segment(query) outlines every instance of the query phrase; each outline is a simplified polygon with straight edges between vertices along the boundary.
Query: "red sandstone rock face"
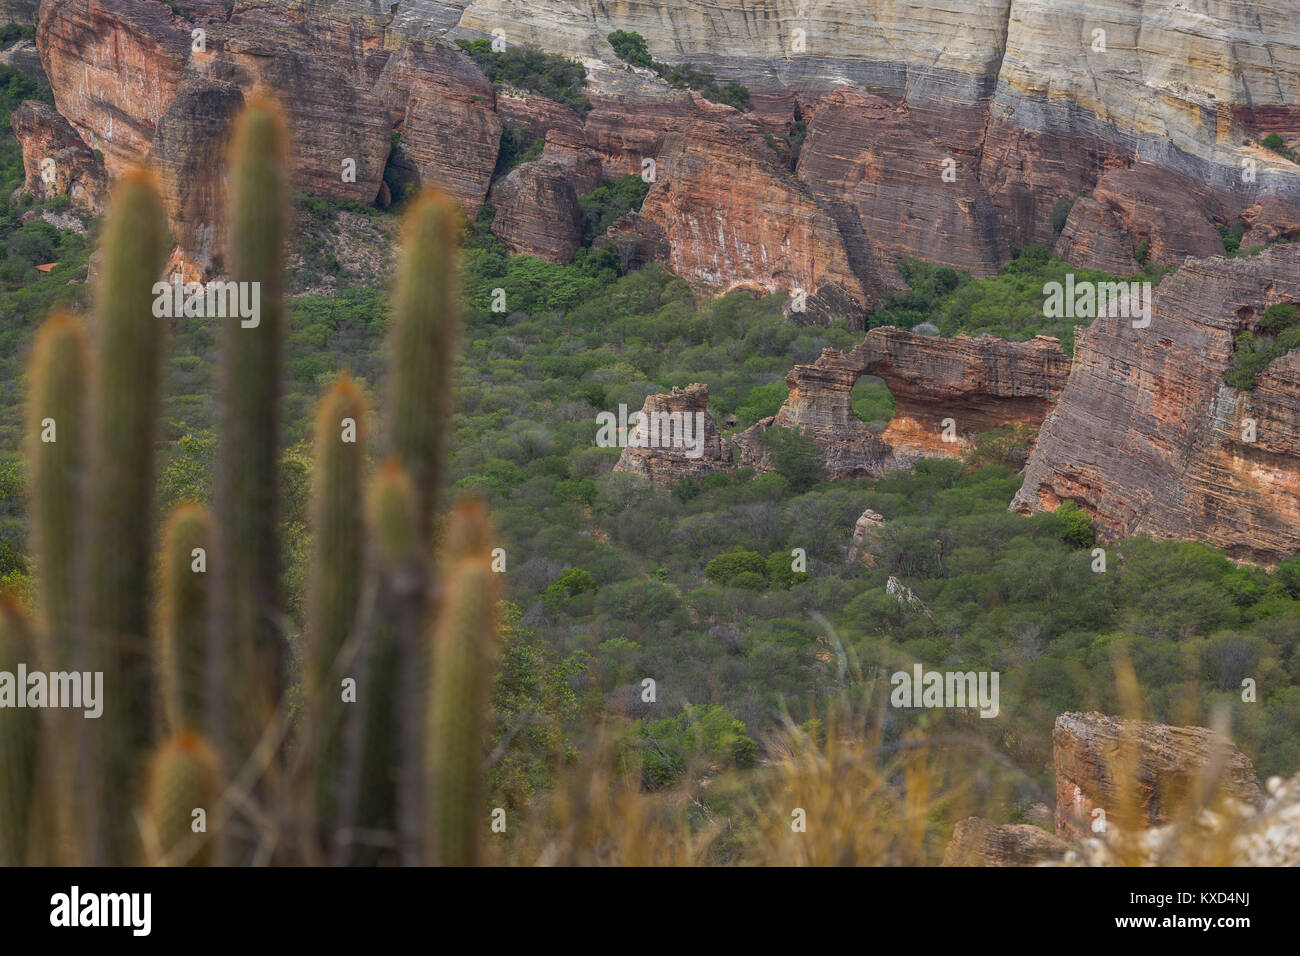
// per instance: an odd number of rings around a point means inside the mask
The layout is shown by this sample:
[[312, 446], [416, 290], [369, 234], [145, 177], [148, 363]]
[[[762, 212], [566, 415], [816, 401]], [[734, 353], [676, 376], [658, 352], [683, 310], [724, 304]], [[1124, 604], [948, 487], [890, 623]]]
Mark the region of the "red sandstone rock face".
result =
[[[402, 150], [415, 168], [419, 182], [424, 185], [440, 184], [460, 205], [471, 220], [486, 197], [495, 165], [503, 126], [501, 118], [494, 112], [494, 91], [491, 83], [457, 50], [439, 45], [420, 49], [406, 48], [388, 62], [379, 93], [390, 104], [396, 91], [409, 90], [401, 126]], [[380, 140], [379, 176], [383, 171], [383, 159], [387, 154], [387, 131]]]
[[[1008, 424], [1036, 425], [1042, 422], [1066, 382], [1069, 361], [1055, 339], [1041, 336], [1029, 342], [1010, 342], [991, 336], [945, 338], [921, 335], [889, 326], [870, 330], [862, 344], [846, 354], [829, 348], [812, 365], [797, 365], [786, 378], [790, 396], [772, 421], [756, 425], [736, 439], [745, 463], [762, 467], [761, 432], [767, 427], [804, 427], [826, 451], [826, 474], [831, 480], [876, 475], [926, 457], [961, 457], [977, 434]], [[856, 417], [851, 406], [852, 385], [865, 373], [883, 378], [895, 399], [895, 417], [879, 437]]]
[[1055, 239], [1051, 223], [1051, 210], [1058, 199], [1091, 193], [1106, 170], [1127, 166], [1129, 161], [1119, 149], [1094, 137], [1065, 135], [1025, 130], [995, 115], [990, 120], [983, 144], [980, 178], [991, 199], [1008, 240], [1019, 245], [1035, 242], [1050, 247]]
[[[1269, 168], [1266, 188], [1226, 184], [1221, 169], [1214, 189], [1184, 177], [1209, 148], [1179, 114], [1165, 127], [1203, 151], [1136, 149], [1134, 135], [1155, 135], [1133, 116], [1099, 117], [1085, 84], [1060, 97], [1025, 81], [1027, 64], [1052, 45], [1040, 11], [1031, 10], [1005, 28], [971, 34], [984, 49], [967, 49], [950, 63], [960, 73], [975, 63], [978, 82], [915, 62], [883, 98], [842, 84], [843, 76], [895, 70], [872, 60], [874, 26], [856, 21], [842, 26], [851, 50], [832, 84], [818, 66], [805, 76], [790, 62], [755, 56], [750, 112], [739, 113], [615, 64], [591, 64], [593, 112], [585, 118], [533, 94], [499, 93], [444, 36], [466, 5], [434, 3], [388, 9], [353, 0], [183, 1], [192, 23], [155, 0], [45, 0], [39, 47], [61, 111], [90, 147], [102, 149], [111, 173], [145, 156], [183, 81], [231, 83], [247, 94], [255, 85], [282, 98], [295, 140], [294, 186], [320, 195], [385, 203], [384, 166], [393, 159], [410, 182], [442, 184], [472, 217], [489, 191], [502, 124], [522, 125], [547, 139], [545, 158], [565, 165], [578, 196], [599, 185], [599, 178], [641, 172], [644, 159], [656, 160], [659, 176], [644, 216], [619, 232], [630, 258], [654, 256], [712, 292], [740, 286], [809, 293], [808, 320], [847, 316], [855, 322], [901, 280], [893, 264], [910, 254], [985, 275], [1004, 263], [1011, 243], [1051, 243], [1077, 264], [1130, 273], [1131, 247], [1148, 238], [1156, 262], [1218, 251], [1216, 227], [1241, 214], [1250, 225], [1249, 245], [1300, 233], [1299, 191]], [[1294, 108], [1262, 101], [1257, 91], [1239, 103], [1223, 98], [1194, 125], [1236, 145], [1240, 130], [1296, 133]], [[202, 184], [186, 197], [168, 197], [180, 234], [214, 218], [214, 210], [188, 207], [212, 191]], [[1049, 222], [1052, 204], [1068, 196], [1087, 196], [1058, 241]], [[669, 26], [686, 48], [707, 39], [683, 21]], [[997, 43], [1014, 47], [1008, 84], [994, 86], [1002, 59]], [[779, 138], [801, 121], [809, 123], [802, 150]], [[206, 50], [191, 49], [190, 29], [206, 29]], [[1172, 168], [1143, 166], [1137, 156], [1158, 155]], [[1248, 91], [1267, 67], [1250, 61]], [[1061, 108], [1079, 112], [1062, 135]], [[342, 176], [345, 159], [357, 164], [354, 182]], [[399, 155], [390, 148], [394, 131], [402, 133]], [[955, 183], [941, 176], [951, 159]]]
[[871, 299], [851, 267], [843, 239], [836, 224], [793, 176], [737, 140], [727, 125], [700, 120], [667, 140], [656, 158], [656, 182], [641, 208], [641, 218], [656, 227], [669, 243], [669, 268], [696, 285], [722, 291], [742, 287], [795, 296], [802, 291], [806, 298], [806, 319], [819, 322], [840, 314], [861, 328]]
[[[1112, 539], [1134, 534], [1205, 541], [1240, 559], [1272, 564], [1300, 550], [1300, 355], [1295, 351], [1272, 362], [1249, 392], [1225, 386], [1222, 374], [1233, 365], [1233, 340], [1275, 302], [1300, 302], [1300, 249], [1282, 245], [1252, 258], [1192, 260], [1156, 287], [1151, 326], [1135, 330], [1129, 319], [1101, 316], [1077, 336], [1073, 368], [1055, 407], [1044, 423], [1012, 507], [1024, 513], [1055, 509], [1063, 499], [1072, 499], [1090, 511], [1102, 535]], [[1255, 420], [1255, 441], [1248, 441], [1248, 419]]]
[[[981, 275], [994, 274], [1009, 255], [994, 208], [980, 180], [979, 153], [984, 124], [983, 111], [977, 107], [937, 110], [841, 89], [825, 97], [816, 106], [799, 159], [798, 174], [819, 196], [845, 205], [870, 244], [873, 253], [862, 268], [878, 259], [891, 267], [904, 257], [914, 256]], [[892, 279], [879, 278], [881, 284], [892, 285]], [[872, 271], [878, 276], [882, 271], [877, 264]]]
[[582, 237], [582, 218], [575, 191], [565, 167], [556, 162], [544, 159], [519, 165], [493, 186], [490, 197], [495, 210], [492, 229], [512, 253], [527, 253], [561, 265], [571, 261]]
[[635, 474], [661, 484], [670, 484], [683, 478], [701, 479], [718, 470], [728, 470], [734, 466], [730, 447], [722, 438], [716, 422], [708, 410], [708, 386], [696, 383], [670, 393], [647, 396], [642, 409], [639, 427], [629, 424], [627, 443], [613, 471]]
[[1139, 267], [1134, 254], [1135, 244], [1122, 219], [1108, 206], [1087, 195], [1077, 199], [1071, 208], [1068, 219], [1053, 249], [1056, 255], [1081, 268], [1100, 270], [1121, 277], [1135, 273]]
[[147, 154], [159, 119], [175, 97], [191, 46], [189, 28], [174, 17], [166, 4], [126, 0], [44, 0], [36, 40], [58, 109], [92, 148], [101, 149], [109, 173], [115, 176]]
[[187, 79], [159, 123], [150, 158], [157, 171], [170, 222], [172, 237], [185, 264], [179, 271], [200, 276], [223, 272], [226, 252], [225, 208], [226, 200], [223, 179], [215, 173], [222, 168], [235, 119], [245, 99], [234, 84]]
[[970, 817], [956, 824], [951, 841], [946, 849], [942, 866], [1029, 866], [1061, 860], [1070, 847], [1066, 841], [1036, 826], [1027, 824], [1009, 825], [996, 825], [980, 817]]
[[1155, 261], [1178, 266], [1188, 256], [1201, 257], [1224, 254], [1224, 245], [1213, 223], [1229, 218], [1228, 205], [1231, 201], [1189, 178], [1144, 162], [1129, 169], [1113, 170], [1103, 176], [1093, 194], [1096, 200], [1109, 208], [1123, 224], [1126, 233], [1136, 241], [1150, 241], [1149, 255]]
[[1207, 775], [1218, 784], [1216, 791], [1250, 805], [1259, 805], [1264, 800], [1251, 762], [1226, 738], [1202, 727], [1175, 727], [1156, 723], [1126, 720], [1095, 713], [1066, 713], [1057, 718], [1053, 732], [1057, 804], [1056, 815], [1057, 832], [1074, 840], [1093, 835], [1094, 810], [1104, 810], [1107, 828], [1118, 826], [1126, 814], [1118, 805], [1122, 789], [1117, 781], [1130, 775], [1137, 823], [1144, 827], [1169, 822]]
[[42, 199], [66, 194], [71, 201], [95, 214], [102, 213], [107, 200], [108, 180], [104, 167], [68, 122], [48, 105], [38, 101], [25, 101], [12, 113], [11, 124], [22, 149], [26, 180], [22, 189]]

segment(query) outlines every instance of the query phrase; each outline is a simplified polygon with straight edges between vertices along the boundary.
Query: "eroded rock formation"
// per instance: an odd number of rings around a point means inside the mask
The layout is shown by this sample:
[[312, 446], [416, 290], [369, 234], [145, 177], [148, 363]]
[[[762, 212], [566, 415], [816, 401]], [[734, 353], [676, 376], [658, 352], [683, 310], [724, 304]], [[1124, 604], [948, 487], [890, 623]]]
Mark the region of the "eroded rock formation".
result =
[[884, 516], [869, 508], [864, 511], [855, 524], [848, 552], [848, 560], [853, 561], [860, 560], [870, 567], [875, 567], [877, 558], [870, 550], [871, 545], [870, 536], [872, 532], [884, 525], [885, 521]]
[[576, 192], [565, 167], [554, 161], [543, 159], [522, 164], [496, 182], [489, 194], [495, 213], [491, 229], [512, 252], [523, 252], [560, 264], [570, 262], [579, 245], [582, 235], [582, 217]]
[[[1121, 825], [1127, 812], [1142, 828], [1167, 823], [1201, 787], [1208, 788], [1207, 798], [1217, 792], [1254, 807], [1264, 800], [1252, 763], [1225, 737], [1202, 727], [1177, 727], [1151, 722], [1127, 720], [1097, 713], [1066, 713], [1057, 718], [1053, 732], [1057, 833], [1076, 839], [1092, 836], [1094, 824], [1105, 816], [1104, 830]], [[1125, 810], [1119, 802], [1129, 798], [1134, 804]]]
[[640, 412], [630, 416], [626, 432], [621, 437], [626, 443], [614, 470], [638, 475], [660, 484], [670, 484], [683, 478], [701, 479], [714, 472], [734, 467], [730, 446], [722, 437], [716, 421], [708, 411], [708, 386], [697, 383], [665, 393], [648, 396]]
[[1028, 824], [1014, 824], [998, 825], [979, 817], [972, 816], [957, 823], [941, 864], [947, 866], [1031, 866], [1046, 862], [1062, 860], [1070, 845], [1064, 840], [1036, 826]]
[[[811, 365], [796, 365], [786, 379], [790, 395], [774, 419], [761, 422], [736, 439], [745, 464], [763, 462], [761, 435], [767, 427], [802, 427], [823, 446], [827, 476], [831, 480], [876, 475], [926, 457], [961, 457], [977, 434], [1006, 425], [1037, 425], [1043, 421], [1065, 383], [1070, 364], [1056, 339], [1040, 336], [1029, 342], [1009, 342], [992, 336], [941, 338], [884, 326], [868, 332], [862, 344], [846, 354], [829, 348]], [[862, 374], [883, 378], [895, 400], [895, 416], [879, 436], [854, 416], [851, 401], [852, 387]]]
[[21, 189], [43, 199], [63, 195], [94, 214], [102, 213], [107, 197], [108, 179], [102, 162], [96, 157], [69, 123], [53, 109], [40, 101], [24, 101], [13, 113], [11, 119], [12, 128], [22, 148], [26, 180]]
[[1130, 535], [1199, 540], [1221, 547], [1236, 558], [1271, 564], [1300, 550], [1300, 350], [1276, 359], [1257, 377], [1255, 388], [1241, 391], [1224, 384], [1224, 372], [1233, 367], [1235, 335], [1253, 327], [1271, 304], [1300, 301], [1300, 248], [1286, 244], [1252, 257], [1193, 260], [1155, 288], [1150, 327], [1136, 329], [1129, 318], [1101, 316], [1077, 335], [1073, 368], [1055, 407], [1042, 426], [1012, 508], [1025, 513], [1053, 509], [1070, 498], [1091, 512], [1098, 530], [1110, 540]]

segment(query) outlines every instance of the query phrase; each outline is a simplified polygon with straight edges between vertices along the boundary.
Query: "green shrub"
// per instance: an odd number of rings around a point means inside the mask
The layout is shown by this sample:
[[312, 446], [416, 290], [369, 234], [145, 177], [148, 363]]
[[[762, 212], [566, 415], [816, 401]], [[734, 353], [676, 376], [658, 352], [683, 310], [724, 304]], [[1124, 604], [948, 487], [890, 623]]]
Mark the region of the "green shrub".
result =
[[1053, 205], [1050, 216], [1051, 224], [1054, 233], [1059, 235], [1063, 230], [1073, 206], [1078, 197], [1062, 197]]
[[608, 34], [607, 39], [617, 56], [632, 65], [647, 68], [652, 68], [654, 62], [644, 38], [639, 33], [618, 30]]
[[766, 561], [760, 553], [749, 551], [738, 551], [716, 556], [705, 566], [705, 574], [709, 579], [720, 585], [730, 584], [740, 574], [755, 574], [762, 578], [766, 570]]
[[581, 91], [585, 84], [586, 70], [579, 62], [529, 46], [511, 46], [500, 52], [493, 51], [491, 41], [482, 38], [472, 41], [460, 39], [456, 42], [476, 63], [491, 82], [529, 90], [568, 106], [583, 117], [593, 109], [591, 102]]
[[638, 174], [627, 174], [614, 180], [610, 180], [590, 193], [579, 198], [579, 206], [582, 212], [583, 231], [581, 244], [587, 248], [608, 229], [611, 224], [626, 213], [640, 209], [650, 187]]
[[756, 765], [757, 745], [747, 734], [745, 725], [723, 706], [707, 705], [699, 708], [688, 708], [677, 716], [658, 721], [638, 721], [638, 736], [644, 783], [647, 788], [655, 789], [668, 785], [691, 769], [693, 764], [703, 764], [698, 770], [705, 771], [720, 768], [748, 768]]

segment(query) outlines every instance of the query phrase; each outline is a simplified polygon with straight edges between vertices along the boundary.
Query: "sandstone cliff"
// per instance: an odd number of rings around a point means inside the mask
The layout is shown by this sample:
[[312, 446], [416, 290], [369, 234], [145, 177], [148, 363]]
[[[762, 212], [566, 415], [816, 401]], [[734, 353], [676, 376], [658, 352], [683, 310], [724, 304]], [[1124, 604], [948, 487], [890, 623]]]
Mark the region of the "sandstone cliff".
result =
[[998, 825], [979, 817], [970, 817], [957, 824], [942, 861], [943, 866], [1031, 866], [1046, 862], [1062, 860], [1070, 846], [1066, 841], [1036, 826], [1028, 824]]
[[1247, 392], [1224, 385], [1223, 373], [1233, 366], [1234, 336], [1255, 324], [1270, 304], [1300, 301], [1300, 248], [1282, 245], [1255, 257], [1193, 260], [1155, 289], [1151, 326], [1133, 329], [1131, 319], [1103, 316], [1078, 334], [1073, 366], [1057, 404], [1044, 423], [1012, 507], [1024, 513], [1051, 509], [1071, 498], [1090, 511], [1102, 536], [1113, 539], [1133, 534], [1199, 540], [1222, 547], [1237, 558], [1271, 564], [1300, 550], [1300, 351], [1275, 359]]
[[[846, 317], [855, 323], [900, 279], [893, 265], [910, 254], [983, 275], [998, 268], [1015, 242], [1052, 244], [1076, 263], [1130, 273], [1138, 242], [1166, 264], [1221, 251], [1217, 228], [1239, 217], [1250, 226], [1250, 243], [1300, 235], [1300, 168], [1257, 144], [1264, 131], [1300, 134], [1300, 114], [1290, 93], [1300, 85], [1300, 30], [1283, 0], [1216, 6], [1194, 15], [1181, 7], [1115, 0], [1100, 8], [1062, 7], [1047, 0], [981, 0], [956, 6], [934, 0], [850, 7], [827, 0], [763, 0], [742, 8], [694, 0], [659, 3], [565, 0], [540, 6], [512, 0], [413, 0], [392, 7], [353, 0], [188, 2], [188, 21], [157, 0], [44, 0], [37, 43], [60, 110], [89, 147], [103, 151], [110, 174], [151, 153], [159, 125], [187, 82], [215, 82], [275, 93], [286, 103], [296, 143], [295, 188], [363, 202], [387, 202], [384, 169], [391, 162], [414, 182], [442, 182], [472, 217], [488, 193], [503, 124], [523, 125], [548, 140], [547, 160], [583, 156], [566, 168], [579, 195], [591, 184], [594, 156], [605, 176], [641, 171], [642, 160], [655, 159], [659, 173], [643, 216], [619, 233], [629, 261], [653, 255], [703, 288], [807, 292], [810, 307], [796, 321]], [[531, 43], [584, 60], [593, 110], [585, 119], [532, 93], [496, 90], [450, 40], [488, 35], [496, 28], [513, 44]], [[661, 61], [695, 63], [748, 86], [751, 110], [739, 114], [619, 62], [604, 36], [614, 29], [638, 30]], [[188, 243], [195, 223], [213, 222], [209, 183], [168, 199], [177, 230]], [[1051, 208], [1061, 198], [1083, 196], [1060, 238], [1051, 229]], [[567, 226], [535, 247], [558, 259], [569, 245]], [[528, 223], [502, 227], [520, 249], [530, 247]], [[808, 133], [800, 149], [792, 137], [801, 123]], [[191, 143], [192, 155], [217, 148]]]
[[22, 189], [42, 199], [62, 195], [67, 196], [71, 201], [95, 214], [102, 213], [107, 200], [108, 178], [102, 162], [96, 158], [67, 120], [45, 104], [37, 101], [24, 101], [13, 113], [11, 119], [12, 128], [22, 148], [26, 180]]

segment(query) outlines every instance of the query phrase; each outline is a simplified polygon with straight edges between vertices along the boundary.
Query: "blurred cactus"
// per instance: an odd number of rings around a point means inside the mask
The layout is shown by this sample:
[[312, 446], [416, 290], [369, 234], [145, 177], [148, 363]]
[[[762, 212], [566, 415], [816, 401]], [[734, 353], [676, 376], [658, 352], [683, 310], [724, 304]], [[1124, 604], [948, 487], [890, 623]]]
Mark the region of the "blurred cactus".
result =
[[429, 744], [433, 818], [430, 831], [435, 837], [438, 862], [447, 865], [475, 865], [479, 860], [482, 833], [488, 823], [484, 812], [482, 761], [489, 718], [491, 677], [496, 662], [498, 633], [495, 618], [498, 585], [492, 568], [485, 514], [476, 503], [460, 505], [452, 517], [450, 540], [461, 551], [452, 557], [446, 571], [446, 591], [434, 635], [433, 690], [429, 713], [430, 729]]
[[[14, 866], [32, 862], [40, 848], [29, 846], [31, 833], [35, 833], [31, 820], [37, 782], [39, 709], [5, 709], [0, 720], [0, 866]], [[23, 611], [9, 595], [0, 595], [0, 671], [16, 673], [20, 662], [32, 667], [35, 656], [30, 631]], [[26, 688], [17, 688], [21, 694]]]
[[[84, 513], [83, 480], [89, 423], [86, 402], [86, 385], [90, 370], [88, 335], [78, 320], [60, 312], [47, 321], [36, 336], [29, 365], [30, 399], [28, 408], [27, 455], [30, 466], [31, 537], [41, 619], [34, 635], [41, 640], [43, 665], [55, 671], [74, 666], [75, 630], [77, 626], [77, 581]], [[49, 714], [50, 732], [43, 751], [52, 776], [51, 795], [69, 796], [75, 791], [73, 780], [77, 718], [57, 709]], [[69, 862], [68, 852], [76, 827], [69, 799], [54, 799], [50, 805], [58, 848], [52, 850], [54, 862]], [[64, 746], [53, 746], [55, 740], [65, 741]]]
[[[258, 314], [246, 319], [237, 314], [223, 319], [219, 397], [220, 433], [215, 492], [214, 588], [210, 702], [214, 708], [210, 727], [232, 768], [249, 756], [264, 726], [272, 719], [285, 677], [285, 643], [279, 606], [280, 574], [278, 512], [278, 409], [282, 346], [281, 253], [286, 227], [288, 133], [282, 114], [273, 103], [253, 97], [237, 123], [231, 152], [230, 253], [232, 279], [257, 290]], [[231, 714], [223, 709], [234, 680], [246, 685], [246, 691]]]
[[39, 600], [49, 642], [44, 658], [52, 669], [68, 666], [75, 622], [75, 575], [77, 550], [80, 539], [81, 485], [87, 428], [85, 386], [89, 371], [89, 347], [86, 333], [76, 318], [58, 313], [43, 325], [34, 342], [29, 373], [31, 393], [28, 411], [28, 458], [30, 469], [32, 539], [36, 572], [41, 588]]
[[327, 832], [335, 825], [340, 785], [340, 734], [345, 706], [334, 673], [355, 622], [361, 597], [363, 566], [363, 494], [366, 420], [363, 395], [357, 385], [345, 376], [339, 379], [322, 400], [317, 411], [311, 521], [314, 538], [306, 613], [305, 694], [311, 719], [312, 775], [316, 821]]
[[[45, 611], [39, 633], [52, 665], [104, 672], [104, 718], [38, 722], [32, 711], [18, 711], [0, 723], [0, 861], [134, 863], [146, 856], [158, 863], [332, 859], [338, 862], [475, 863], [483, 814], [480, 768], [495, 647], [496, 579], [491, 571], [486, 514], [478, 504], [461, 505], [448, 526], [449, 599], [435, 627], [438, 668], [431, 667], [430, 622], [440, 593], [429, 567], [452, 395], [451, 375], [459, 329], [455, 278], [460, 212], [441, 191], [425, 193], [410, 212], [394, 301], [387, 431], [391, 456], [372, 483], [367, 538], [364, 501], [366, 412], [360, 388], [344, 377], [323, 398], [318, 415], [311, 523], [315, 537], [307, 600], [302, 694], [288, 685], [285, 620], [280, 609], [277, 486], [279, 384], [283, 333], [281, 250], [287, 223], [287, 132], [277, 107], [254, 97], [239, 121], [232, 152], [230, 217], [232, 279], [257, 288], [257, 314], [225, 317], [219, 390], [220, 439], [213, 512], [186, 503], [168, 516], [158, 563], [157, 635], [150, 637], [150, 518], [165, 325], [153, 317], [152, 299], [168, 246], [163, 208], [150, 174], [132, 171], [117, 187], [106, 227], [93, 367], [77, 320], [57, 315], [42, 328], [32, 359], [29, 435], [38, 593]], [[0, 666], [33, 661], [37, 648], [19, 608], [0, 600]], [[77, 780], [54, 773], [49, 802], [37, 769], [76, 734]], [[286, 749], [306, 764], [307, 806], [280, 784]], [[158, 728], [153, 702], [160, 701], [169, 738], [147, 761]], [[356, 673], [358, 694], [341, 705], [335, 678]], [[210, 833], [195, 839], [193, 811], [201, 807]], [[57, 441], [40, 440], [51, 418]], [[434, 679], [444, 700], [430, 699]], [[68, 828], [51, 828], [67, 812]]]
[[173, 732], [202, 730], [206, 723], [205, 688], [209, 591], [206, 563], [212, 540], [212, 521], [207, 509], [195, 504], [183, 504], [172, 510], [164, 530], [160, 574], [159, 634], [160, 638], [162, 698], [168, 726]]
[[154, 862], [197, 866], [210, 865], [213, 860], [213, 839], [207, 828], [217, 820], [216, 807], [219, 796], [220, 776], [215, 752], [200, 737], [190, 731], [182, 731], [169, 740], [155, 753], [150, 772], [147, 799], [147, 816], [156, 844]]
[[88, 507], [83, 589], [86, 669], [103, 672], [107, 692], [102, 719], [85, 726], [86, 778], [77, 789], [84, 794], [84, 839], [93, 863], [136, 863], [139, 853], [133, 805], [152, 728], [153, 672], [148, 631], [151, 566], [155, 432], [159, 412], [161, 368], [166, 329], [153, 315], [153, 290], [169, 247], [163, 206], [153, 175], [135, 169], [116, 185], [104, 233], [104, 263], [97, 293], [96, 350], [88, 466]]
[[409, 213], [404, 230], [403, 255], [393, 299], [390, 348], [389, 415], [392, 450], [412, 477], [417, 497], [420, 533], [427, 535], [441, 485], [447, 429], [453, 402], [452, 373], [460, 328], [457, 285], [457, 257], [462, 216], [454, 202], [442, 190], [428, 189], [420, 196]]

